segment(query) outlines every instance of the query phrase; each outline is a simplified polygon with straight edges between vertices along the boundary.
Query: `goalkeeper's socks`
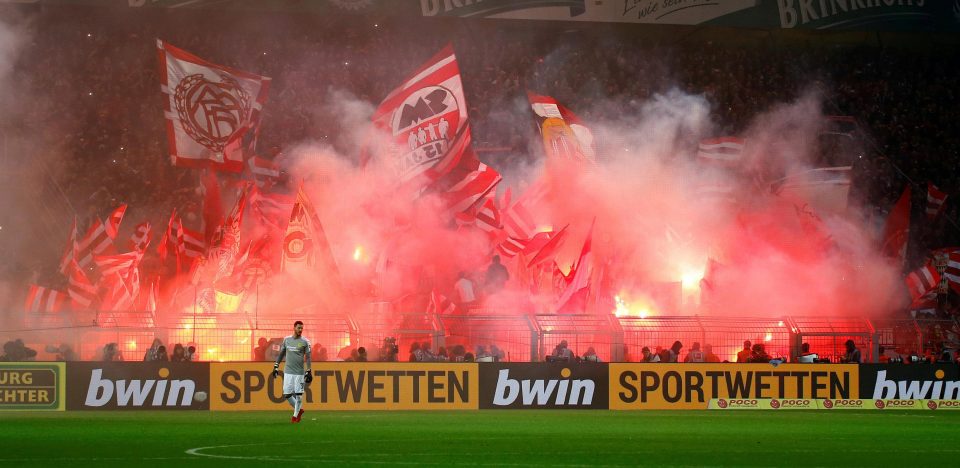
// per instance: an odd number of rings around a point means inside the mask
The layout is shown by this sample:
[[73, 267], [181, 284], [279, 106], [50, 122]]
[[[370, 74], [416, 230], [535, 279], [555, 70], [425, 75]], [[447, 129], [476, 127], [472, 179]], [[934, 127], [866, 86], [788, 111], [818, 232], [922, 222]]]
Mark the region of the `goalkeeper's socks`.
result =
[[296, 413], [297, 407], [295, 396], [296, 395], [291, 395], [291, 396], [287, 398], [287, 401], [291, 406], [294, 410], [294, 413]]

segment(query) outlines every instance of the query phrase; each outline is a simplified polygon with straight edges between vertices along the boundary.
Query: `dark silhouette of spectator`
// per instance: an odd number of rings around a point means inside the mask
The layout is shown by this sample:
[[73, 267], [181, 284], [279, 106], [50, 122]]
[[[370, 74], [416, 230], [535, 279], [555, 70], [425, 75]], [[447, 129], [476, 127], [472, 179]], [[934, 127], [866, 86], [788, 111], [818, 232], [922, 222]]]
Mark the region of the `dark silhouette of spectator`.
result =
[[22, 339], [15, 339], [5, 343], [3, 347], [4, 351], [4, 355], [0, 357], [0, 361], [14, 362], [31, 361], [36, 357], [37, 353], [36, 351], [28, 347], [26, 347]]
[[162, 346], [162, 342], [159, 338], [155, 338], [150, 347], [146, 351], [143, 358], [143, 361], [158, 361], [158, 349]]
[[154, 361], [169, 362], [169, 357], [165, 346], [162, 345], [158, 347]]
[[254, 349], [254, 361], [266, 361], [266, 353], [269, 346], [269, 341], [264, 337], [260, 337], [258, 340], [258, 345]]
[[750, 362], [753, 355], [752, 346], [751, 341], [747, 340], [743, 342], [743, 349], [737, 353], [737, 363], [745, 363]]
[[368, 356], [366, 348], [361, 346], [361, 347], [357, 348], [356, 353], [356, 361], [359, 362], [367, 362], [368, 360]]
[[463, 357], [463, 362], [473, 362], [475, 361], [474, 354], [470, 352], [467, 352]]
[[582, 361], [595, 362], [600, 362], [599, 356], [597, 356], [594, 346], [589, 346], [582, 356]]
[[123, 361], [122, 354], [116, 342], [112, 342], [105, 345], [103, 349], [102, 357], [102, 361], [108, 362], [117, 361]]
[[679, 358], [680, 352], [683, 346], [680, 341], [675, 341], [670, 349], [666, 350], [667, 357], [668, 358], [662, 361], [664, 362], [674, 363], [679, 362]]
[[685, 357], [684, 360], [685, 363], [699, 363], [706, 362], [706, 357], [703, 351], [701, 351], [699, 342], [694, 342], [691, 349]]
[[423, 354], [421, 350], [421, 346], [419, 342], [414, 342], [410, 344], [410, 349], [408, 359], [409, 362], [418, 362], [423, 361]]
[[554, 361], [561, 361], [570, 362], [574, 360], [575, 356], [571, 349], [569, 348], [567, 340], [561, 340], [556, 346], [552, 352], [551, 356]]
[[322, 344], [316, 343], [311, 346], [311, 360], [314, 362], [324, 362], [328, 360], [328, 355], [327, 350]]
[[720, 357], [713, 352], [712, 344], [704, 344], [704, 362], [709, 363], [717, 363], [721, 362]]
[[491, 295], [502, 290], [509, 278], [509, 273], [505, 266], [501, 264], [499, 255], [493, 255], [491, 263], [486, 270], [484, 290]]
[[856, 346], [855, 342], [849, 338], [845, 343], [846, 351], [842, 362], [849, 363], [862, 363], [861, 354], [860, 350]]
[[174, 345], [173, 351], [170, 358], [171, 362], [187, 362], [186, 351], [182, 344], [178, 343]]
[[642, 362], [654, 363], [655, 362], [660, 362], [660, 358], [658, 354], [652, 353], [649, 347], [645, 346], [641, 349], [642, 358]]
[[765, 350], [765, 346], [761, 343], [757, 343], [753, 345], [751, 352], [751, 356], [748, 362], [753, 363], [767, 363], [771, 361], [771, 357]]

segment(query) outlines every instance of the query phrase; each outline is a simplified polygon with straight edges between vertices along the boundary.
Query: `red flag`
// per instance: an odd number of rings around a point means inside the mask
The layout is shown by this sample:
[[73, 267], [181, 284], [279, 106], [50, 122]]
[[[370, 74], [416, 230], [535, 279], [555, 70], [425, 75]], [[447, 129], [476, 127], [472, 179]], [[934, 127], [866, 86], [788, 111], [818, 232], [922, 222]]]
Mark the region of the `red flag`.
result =
[[83, 309], [87, 309], [97, 298], [97, 288], [90, 281], [84, 272], [76, 262], [70, 262], [69, 281], [67, 291], [74, 304]]
[[528, 91], [528, 100], [538, 120], [537, 124], [542, 137], [547, 157], [551, 159], [569, 160], [584, 163], [591, 163], [595, 160], [594, 139], [592, 132], [574, 113], [551, 97], [538, 95]]
[[157, 249], [160, 260], [166, 260], [168, 252], [168, 247], [170, 243], [174, 243], [175, 247], [175, 252], [177, 252], [174, 239], [171, 239], [171, 234], [175, 228], [175, 222], [177, 221], [175, 208], [171, 213], [168, 223]]
[[529, 239], [537, 232], [537, 223], [536, 216], [534, 215], [536, 207], [545, 197], [547, 193], [545, 184], [541, 181], [537, 181], [528, 188], [516, 201], [513, 205], [503, 210], [502, 215], [504, 230], [512, 237], [520, 239]]
[[99, 219], [95, 219], [93, 224], [84, 236], [78, 243], [76, 257], [78, 264], [83, 268], [90, 266], [93, 262], [94, 256], [107, 252], [112, 246], [112, 240], [108, 235], [104, 225]]
[[122, 277], [118, 273], [101, 277], [100, 283], [103, 288], [99, 308], [105, 311], [128, 311], [132, 309], [136, 302], [136, 295], [132, 287], [132, 283]]
[[445, 315], [455, 313], [457, 309], [456, 305], [448, 298], [442, 294], [441, 294], [434, 288], [431, 293], [430, 302], [427, 309], [427, 313], [433, 313]]
[[934, 184], [928, 183], [926, 211], [927, 218], [932, 221], [936, 219], [942, 211], [948, 194], [939, 190]]
[[224, 221], [224, 217], [219, 184], [216, 174], [212, 171], [205, 171], [202, 177], [202, 187], [204, 194], [203, 214], [204, 224], [204, 242], [210, 245], [216, 233], [221, 227]]
[[960, 248], [949, 248], [947, 249], [941, 249], [937, 251], [944, 254], [947, 256], [947, 264], [943, 274], [943, 276], [947, 281], [947, 285], [955, 291], [960, 293]]
[[502, 225], [500, 213], [492, 197], [488, 197], [480, 207], [475, 216], [477, 228], [489, 233], [498, 231], [502, 229]]
[[212, 63], [162, 41], [157, 41], [161, 81], [161, 90], [165, 96], [164, 109], [171, 160], [178, 166], [191, 167], [209, 167], [224, 171], [241, 172], [243, 167], [243, 154], [254, 146], [259, 129], [260, 112], [266, 101], [271, 82], [269, 78]]
[[28, 312], [57, 312], [62, 311], [68, 296], [64, 292], [31, 284], [29, 288], [24, 308]]
[[139, 264], [143, 254], [141, 252], [133, 251], [121, 254], [105, 256], [95, 256], [94, 259], [99, 268], [102, 275], [110, 275], [127, 271]]
[[593, 268], [592, 237], [595, 220], [592, 223], [573, 273], [573, 277], [560, 297], [557, 304], [557, 310], [563, 309], [574, 295], [589, 288]]
[[710, 139], [705, 139], [700, 142], [697, 153], [697, 160], [698, 164], [710, 165], [724, 167], [734, 167], [739, 166], [742, 157], [745, 141], [740, 138], [728, 136]]
[[71, 262], [75, 260], [77, 249], [77, 222], [75, 216], [73, 223], [64, 252], [59, 263], [58, 271], [63, 274], [68, 274], [70, 265]]
[[495, 186], [503, 179], [497, 171], [482, 163], [478, 163], [478, 167], [474, 170], [470, 172], [459, 181], [448, 189], [444, 195], [447, 205], [449, 213], [458, 213], [467, 210], [472, 207], [486, 195], [495, 189]]
[[121, 223], [126, 210], [127, 210], [127, 204], [123, 204], [114, 210], [109, 216], [105, 225], [105, 230], [110, 239], [116, 239], [119, 231], [119, 227]]
[[182, 223], [178, 220], [178, 227], [176, 240], [177, 246], [177, 251], [184, 256], [188, 258], [196, 258], [204, 256], [206, 252], [206, 245], [202, 233], [183, 227]]
[[528, 239], [517, 239], [512, 237], [508, 237], [501, 242], [497, 247], [498, 253], [508, 258], [512, 258], [525, 249], [528, 242]]
[[283, 250], [281, 270], [293, 272], [299, 271], [324, 272], [330, 275], [335, 281], [339, 282], [339, 270], [337, 266], [320, 220], [307, 195], [301, 187], [298, 191], [297, 201], [294, 205], [283, 242]]
[[884, 228], [883, 237], [883, 243], [881, 250], [886, 256], [897, 260], [898, 264], [902, 267], [905, 261], [908, 240], [909, 238], [910, 216], [910, 202], [911, 192], [909, 184], [890, 212]]
[[913, 302], [917, 302], [919, 300], [931, 290], [939, 285], [940, 281], [940, 275], [938, 274], [935, 266], [929, 264], [907, 275], [905, 282]]
[[377, 109], [372, 118], [375, 127], [390, 138], [389, 146], [380, 154], [389, 154], [401, 183], [416, 189], [422, 184], [437, 180], [457, 166], [461, 158], [470, 145], [471, 135], [459, 69], [452, 47], [448, 45], [387, 96]]
[[[541, 246], [537, 251], [536, 255], [528, 262], [527, 266], [532, 267], [539, 265], [549, 260], [553, 260], [560, 247], [565, 239], [566, 230], [569, 225], [565, 226], [559, 231], [548, 236], [548, 241]], [[528, 254], [533, 252], [524, 252]]]

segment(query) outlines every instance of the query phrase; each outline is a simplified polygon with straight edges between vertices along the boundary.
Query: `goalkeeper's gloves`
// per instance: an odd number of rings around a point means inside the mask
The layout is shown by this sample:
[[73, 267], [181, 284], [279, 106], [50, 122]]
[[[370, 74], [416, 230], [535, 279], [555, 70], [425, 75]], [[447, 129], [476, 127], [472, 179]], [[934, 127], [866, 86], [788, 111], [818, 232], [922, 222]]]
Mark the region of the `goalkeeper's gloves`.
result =
[[308, 370], [307, 370], [305, 374], [304, 381], [308, 384], [312, 382], [313, 378], [313, 376], [312, 371]]
[[279, 364], [275, 363], [272, 373], [274, 377], [278, 377], [279, 375]]

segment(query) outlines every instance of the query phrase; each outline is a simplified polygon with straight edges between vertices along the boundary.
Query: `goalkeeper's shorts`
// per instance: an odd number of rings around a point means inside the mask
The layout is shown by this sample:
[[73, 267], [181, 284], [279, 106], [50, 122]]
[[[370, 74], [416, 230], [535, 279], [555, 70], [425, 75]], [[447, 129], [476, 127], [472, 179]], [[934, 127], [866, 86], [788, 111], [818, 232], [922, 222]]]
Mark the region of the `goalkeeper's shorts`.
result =
[[283, 373], [283, 395], [300, 394], [304, 393], [304, 374], [293, 374]]

